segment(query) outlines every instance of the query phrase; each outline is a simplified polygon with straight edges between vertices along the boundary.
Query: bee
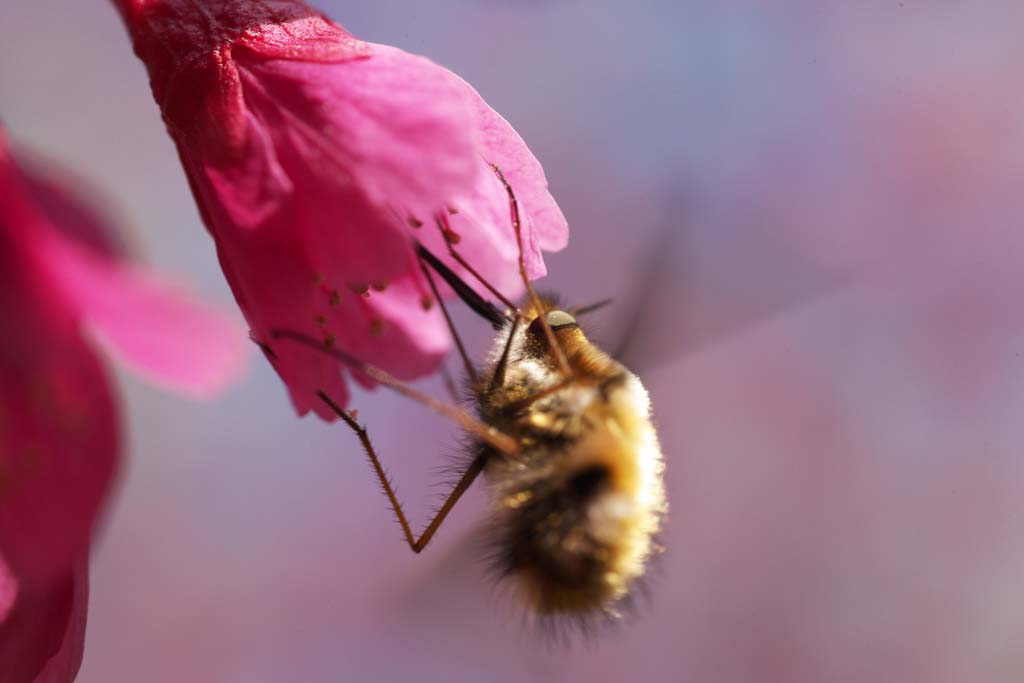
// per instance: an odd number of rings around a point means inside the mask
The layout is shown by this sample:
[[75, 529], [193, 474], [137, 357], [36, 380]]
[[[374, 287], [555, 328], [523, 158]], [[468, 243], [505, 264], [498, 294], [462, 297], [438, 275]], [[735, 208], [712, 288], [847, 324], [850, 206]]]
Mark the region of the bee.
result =
[[[524, 328], [500, 332], [482, 376], [485, 388], [477, 396], [480, 419], [515, 438], [522, 447], [518, 457], [504, 457], [483, 445], [484, 472], [490, 486], [494, 556], [497, 568], [512, 580], [525, 603], [541, 616], [560, 615], [588, 618], [595, 613], [617, 616], [616, 606], [645, 571], [666, 506], [662, 477], [663, 459], [652, 421], [648, 394], [637, 377], [589, 341], [574, 315], [541, 298], [540, 306], [528, 305], [523, 312]], [[565, 375], [545, 334], [545, 322], [564, 353], [571, 374]]]
[[[465, 262], [449, 240], [448, 253], [505, 305], [504, 312], [485, 299], [421, 244], [416, 244], [423, 271], [442, 309], [465, 365], [476, 415], [418, 392], [384, 372], [314, 338], [292, 331], [276, 331], [274, 337], [297, 341], [327, 353], [392, 388], [461, 423], [472, 437], [471, 456], [453, 489], [419, 537], [415, 537], [365, 428], [322, 391], [319, 395], [357, 435], [395, 513], [409, 547], [417, 554], [427, 545], [459, 499], [482, 472], [488, 484], [492, 519], [486, 530], [496, 570], [508, 579], [527, 608], [542, 619], [565, 617], [587, 625], [597, 619], [616, 619], [659, 546], [655, 540], [667, 511], [663, 477], [664, 464], [647, 392], [637, 376], [589, 340], [577, 318], [607, 302], [575, 309], [561, 309], [552, 298], [539, 296], [526, 276], [518, 207], [514, 192], [498, 167], [492, 167], [508, 193], [512, 223], [519, 245], [519, 267], [528, 295], [521, 307], [504, 298]], [[472, 310], [496, 328], [495, 340], [486, 361], [478, 368], [470, 360], [440, 296], [431, 271], [441, 277]], [[452, 232], [438, 218], [438, 227], [446, 236]]]

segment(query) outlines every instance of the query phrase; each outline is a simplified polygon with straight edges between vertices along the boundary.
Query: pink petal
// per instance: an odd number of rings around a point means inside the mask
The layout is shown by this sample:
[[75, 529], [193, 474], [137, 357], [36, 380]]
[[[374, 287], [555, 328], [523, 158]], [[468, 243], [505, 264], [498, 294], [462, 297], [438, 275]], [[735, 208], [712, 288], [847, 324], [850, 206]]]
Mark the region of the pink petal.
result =
[[[238, 59], [246, 90], [260, 84], [270, 99], [252, 104], [262, 110], [279, 109], [284, 125], [276, 130], [293, 138], [277, 142], [307, 148], [307, 166], [331, 174], [340, 170], [365, 193], [367, 200], [376, 205], [400, 207], [423, 218], [444, 205], [446, 198], [473, 180], [480, 171], [474, 137], [466, 134], [473, 127], [471, 101], [457, 76], [429, 60], [386, 45], [375, 45], [372, 58], [333, 64], [312, 64], [290, 61], [253, 61]], [[323, 156], [318, 163], [308, 164], [317, 153]]]
[[[92, 186], [88, 179], [78, 176], [58, 164], [39, 157], [31, 152], [19, 149], [16, 159], [16, 172], [28, 195], [27, 199], [33, 206], [33, 212], [41, 210], [54, 228], [73, 241], [101, 254], [114, 258], [125, 258], [126, 254], [116, 232], [98, 207], [106, 199], [101, 189]], [[65, 188], [75, 187], [75, 196], [70, 195]]]
[[[419, 275], [414, 257], [410, 256], [409, 273], [389, 284], [384, 291], [370, 290], [365, 297], [350, 297], [354, 310], [334, 309], [328, 315], [327, 329], [338, 329], [339, 347], [362, 360], [378, 367], [386, 369], [400, 379], [411, 380], [433, 372], [450, 347], [449, 333], [436, 304], [425, 310], [423, 303], [428, 288]], [[355, 325], [363, 326], [357, 334], [341, 335], [340, 331]]]
[[488, 162], [498, 165], [516, 194], [518, 201], [521, 205], [529, 248], [526, 252], [528, 269], [533, 277], [533, 272], [537, 271], [542, 274], [544, 268], [540, 250], [559, 251], [568, 244], [568, 223], [548, 189], [548, 183], [542, 167], [523, 140], [510, 124], [488, 105], [468, 83], [463, 85], [472, 95], [476, 119], [475, 124], [481, 135], [482, 153]]
[[63, 296], [63, 303], [92, 330], [115, 356], [156, 384], [194, 396], [209, 396], [223, 389], [241, 375], [249, 349], [242, 325], [212, 308], [199, 303], [185, 289], [114, 258], [115, 247], [111, 246], [111, 231], [101, 218], [40, 173], [28, 175], [12, 165], [8, 165], [5, 185], [9, 200], [8, 217], [45, 272], [46, 286]]
[[[459, 212], [446, 218], [460, 239], [458, 247], [461, 254], [497, 288], [510, 298], [517, 298], [524, 289], [518, 270], [519, 249], [513, 227], [510, 206], [505, 187], [486, 164], [497, 165], [515, 194], [519, 208], [524, 258], [530, 280], [546, 275], [542, 251], [558, 251], [568, 244], [567, 221], [548, 189], [548, 184], [541, 165], [512, 126], [489, 106], [469, 84], [459, 79], [460, 84], [470, 97], [474, 119], [473, 125], [479, 136], [479, 153], [485, 170], [473, 183], [463, 186], [448, 204]], [[426, 231], [420, 239], [440, 256], [447, 250], [435, 231]], [[453, 264], [455, 271], [461, 272], [461, 268]]]
[[[482, 176], [469, 193], [464, 193], [451, 203], [458, 213], [444, 217], [453, 233], [458, 236], [457, 250], [487, 281], [506, 297], [514, 301], [521, 298], [525, 291], [518, 268], [518, 249], [512, 230], [506, 193], [499, 181], [489, 174]], [[493, 295], [460, 265], [448, 256], [448, 244], [441, 232], [426, 225], [416, 237], [429, 250], [444, 261], [469, 284], [487, 299], [494, 299]], [[538, 272], [536, 262], [530, 275], [537, 277], [544, 274], [543, 263]], [[445, 287], [448, 298], [454, 295]]]
[[[19, 590], [30, 591], [53, 580], [87, 550], [94, 522], [111, 483], [119, 450], [116, 417], [106, 378], [91, 350], [69, 325], [47, 327], [47, 336], [35, 338], [38, 348], [33, 355], [16, 354], [12, 357], [0, 349], [0, 377], [4, 388], [0, 400], [0, 415], [5, 423], [0, 442], [0, 554], [19, 581]], [[20, 331], [30, 331], [33, 322], [15, 316]]]
[[182, 287], [135, 267], [118, 263], [93, 253], [55, 235], [49, 235], [43, 247], [53, 281], [68, 298], [88, 327], [114, 356], [155, 384], [195, 397], [209, 397], [224, 390], [244, 372], [249, 349], [245, 328], [237, 321], [213, 308], [198, 302], [197, 298]]
[[[204, 163], [198, 186], [217, 233], [237, 227], [255, 227], [253, 218], [284, 222], [294, 236], [305, 242], [311, 269], [324, 278], [351, 284], [364, 284], [397, 277], [408, 262], [409, 242], [404, 222], [415, 215], [427, 220], [461, 187], [472, 184], [482, 171], [474, 143], [468, 98], [457, 77], [429, 61], [386, 46], [376, 46], [373, 58], [333, 64], [239, 59], [239, 70], [249, 107], [249, 138], [260, 142], [247, 153], [255, 159], [235, 161], [235, 167]], [[199, 159], [192, 150], [184, 158]]]
[[329, 411], [316, 396], [316, 390], [326, 391], [342, 405], [347, 401], [347, 393], [337, 361], [322, 353], [310, 354], [294, 344], [278, 344], [272, 335], [275, 330], [291, 330], [320, 335], [314, 316], [323, 315], [332, 307], [331, 301], [347, 305], [345, 298], [356, 296], [340, 284], [336, 297], [332, 297], [326, 284], [319, 282], [310, 268], [301, 244], [288, 236], [287, 227], [276, 224], [254, 231], [245, 239], [224, 239], [218, 245], [218, 255], [226, 277], [251, 329], [252, 338], [264, 348], [266, 355], [288, 386], [294, 406], [301, 416], [313, 408], [327, 417]]
[[205, 0], [201, 5], [191, 0], [114, 0], [129, 30], [136, 53], [147, 66], [154, 95], [166, 113], [164, 119], [174, 136], [205, 143], [216, 149], [215, 157], [231, 156], [246, 145], [241, 115], [244, 109], [236, 70], [232, 58], [232, 50], [258, 54], [264, 58], [295, 59], [328, 63], [362, 58], [371, 52], [370, 46], [356, 39], [304, 3], [294, 0], [268, 0], [256, 3], [233, 0]]
[[[423, 297], [429, 290], [414, 274], [404, 275], [388, 285], [383, 292], [369, 289], [364, 296], [354, 292], [342, 283], [314, 279], [307, 270], [305, 254], [301, 245], [292, 241], [273, 239], [274, 233], [259, 230], [249, 240], [232, 242], [233, 251], [221, 250], [221, 260], [226, 274], [246, 314], [256, 340], [271, 350], [269, 358], [288, 385], [294, 405], [300, 414], [313, 410], [325, 418], [333, 419], [333, 415], [315, 394], [320, 389], [344, 406], [348, 396], [339, 362], [323, 352], [273, 337], [273, 332], [279, 330], [298, 332], [317, 339], [331, 340], [331, 344], [363, 360], [387, 369], [402, 378], [409, 379], [433, 371], [448, 347], [447, 333], [436, 306], [428, 311], [423, 309]], [[247, 305], [252, 300], [260, 305]]]
[[279, 212], [294, 192], [294, 185], [280, 165], [268, 129], [249, 112], [244, 117], [247, 131], [246, 150], [230, 163], [215, 164], [200, 160], [196, 162], [197, 168], [204, 168], [208, 180], [212, 203], [227, 216], [231, 224], [243, 230], [256, 228]]
[[36, 678], [34, 683], [71, 683], [76, 678], [83, 659], [88, 608], [88, 567], [86, 562], [81, 562], [74, 572], [70, 612], [59, 647]]
[[7, 683], [71, 683], [79, 671], [83, 655], [88, 594], [88, 576], [85, 562], [79, 562], [76, 570], [62, 578], [40, 593], [24, 597], [13, 612], [4, 620], [0, 620], [0, 681]]
[[302, 2], [294, 0], [262, 0], [258, 2], [239, 2], [235, 0], [204, 0], [200, 9], [193, 0], [113, 0], [133, 35], [140, 58], [150, 64], [155, 63], [166, 69], [172, 68], [177, 60], [188, 62], [223, 46], [236, 43], [264, 57], [322, 62], [341, 61], [367, 55], [370, 51], [368, 44], [354, 38], [345, 30]]
[[559, 251], [568, 244], [568, 225], [563, 213], [548, 190], [548, 182], [540, 164], [518, 134], [507, 121], [491, 108], [474, 92], [478, 127], [481, 132], [485, 156], [488, 161], [499, 166], [523, 205], [532, 222], [531, 231], [541, 248], [547, 251]]

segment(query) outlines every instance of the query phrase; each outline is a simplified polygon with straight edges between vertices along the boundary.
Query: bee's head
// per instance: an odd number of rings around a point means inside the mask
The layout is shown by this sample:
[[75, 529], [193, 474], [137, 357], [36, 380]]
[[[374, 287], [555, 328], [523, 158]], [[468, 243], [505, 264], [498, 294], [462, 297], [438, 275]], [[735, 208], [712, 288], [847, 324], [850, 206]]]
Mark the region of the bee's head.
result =
[[557, 343], [561, 345], [567, 354], [571, 354], [573, 348], [586, 341], [585, 337], [575, 317], [566, 311], [559, 309], [552, 309], [534, 317], [527, 326], [525, 332], [525, 348], [529, 354], [535, 357], [550, 355], [550, 343], [543, 325], [545, 321], [552, 332]]

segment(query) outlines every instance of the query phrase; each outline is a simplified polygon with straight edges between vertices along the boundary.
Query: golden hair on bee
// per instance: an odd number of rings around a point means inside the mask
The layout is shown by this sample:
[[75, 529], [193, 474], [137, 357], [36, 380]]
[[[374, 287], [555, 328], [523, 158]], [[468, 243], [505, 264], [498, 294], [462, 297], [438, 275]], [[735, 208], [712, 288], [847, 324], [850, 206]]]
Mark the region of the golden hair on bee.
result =
[[[481, 420], [518, 439], [522, 449], [516, 458], [503, 457], [486, 444], [481, 446], [486, 458], [485, 475], [490, 485], [493, 522], [488, 528], [495, 568], [510, 579], [526, 605], [540, 616], [561, 616], [590, 620], [595, 616], [618, 617], [617, 607], [644, 572], [656, 545], [654, 539], [667, 508], [662, 480], [663, 462], [646, 390], [633, 373], [590, 342], [573, 315], [558, 308], [550, 299], [540, 299], [540, 307], [525, 306], [522, 325], [507, 324], [497, 336], [476, 396]], [[571, 374], [566, 378], [547, 339], [541, 315], [564, 352]]]
[[[597, 620], [616, 618], [658, 548], [655, 539], [667, 509], [663, 481], [663, 458], [651, 417], [649, 396], [639, 379], [623, 365], [591, 343], [575, 317], [602, 304], [574, 310], [559, 308], [553, 299], [539, 297], [526, 276], [517, 200], [500, 170], [493, 168], [508, 193], [512, 223], [519, 245], [519, 268], [528, 296], [524, 306], [516, 306], [482, 278], [457, 252], [443, 213], [436, 216], [437, 229], [446, 237], [447, 253], [506, 307], [503, 312], [473, 289], [422, 244], [415, 244], [421, 269], [445, 317], [465, 367], [476, 415], [418, 392], [387, 373], [309, 335], [289, 330], [274, 331], [273, 338], [294, 340], [332, 357], [461, 424], [472, 438], [471, 457], [438, 512], [417, 538], [414, 534], [365, 428], [321, 390], [318, 395], [356, 434], [395, 513], [408, 546], [417, 554], [425, 548], [459, 499], [482, 472], [489, 484], [492, 519], [486, 528], [495, 568], [512, 583], [523, 604], [543, 621], [561, 617], [585, 627]], [[441, 277], [463, 301], [497, 331], [488, 360], [479, 368], [471, 362], [438, 291], [432, 272]]]

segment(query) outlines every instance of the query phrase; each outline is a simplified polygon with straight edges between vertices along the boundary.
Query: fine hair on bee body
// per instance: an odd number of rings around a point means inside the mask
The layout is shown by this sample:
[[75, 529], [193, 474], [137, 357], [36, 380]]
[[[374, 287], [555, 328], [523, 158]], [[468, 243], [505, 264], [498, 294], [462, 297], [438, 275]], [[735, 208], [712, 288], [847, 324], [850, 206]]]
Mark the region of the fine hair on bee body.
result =
[[[522, 306], [516, 306], [482, 278], [456, 251], [457, 238], [441, 214], [435, 218], [450, 255], [506, 307], [503, 311], [479, 294], [422, 244], [416, 245], [423, 273], [443, 311], [463, 361], [475, 415], [417, 392], [380, 370], [299, 331], [274, 331], [273, 338], [294, 340], [336, 357], [347, 365], [461, 423], [470, 437], [469, 458], [451, 492], [420, 536], [415, 537], [365, 429], [322, 391], [318, 394], [358, 436], [413, 552], [421, 552], [464, 492], [482, 472], [489, 487], [491, 518], [485, 529], [491, 564], [539, 623], [546, 626], [562, 621], [584, 628], [617, 618], [636, 590], [652, 556], [661, 550], [656, 540], [667, 509], [663, 480], [663, 458], [652, 419], [648, 394], [636, 375], [588, 340], [576, 317], [607, 303], [565, 310], [552, 298], [539, 296], [526, 276], [517, 200], [498, 167], [492, 167], [508, 193], [511, 219], [519, 246], [519, 269], [528, 294]], [[438, 292], [434, 274], [441, 277], [472, 310], [490, 323], [497, 333], [489, 355], [479, 367], [471, 362]]]
[[[657, 546], [655, 540], [666, 508], [660, 447], [651, 421], [648, 396], [637, 376], [588, 341], [576, 318], [545, 297], [523, 307], [523, 326], [509, 325], [498, 335], [482, 374], [477, 409], [482, 421], [516, 437], [523, 448], [517, 458], [500, 457], [486, 443], [480, 446], [487, 458], [484, 473], [491, 487], [492, 520], [487, 537], [494, 569], [511, 580], [516, 594], [540, 617], [567, 617], [582, 624], [601, 617], [614, 617], [639, 580]], [[541, 323], [547, 321], [572, 370], [569, 382], [559, 369]]]

